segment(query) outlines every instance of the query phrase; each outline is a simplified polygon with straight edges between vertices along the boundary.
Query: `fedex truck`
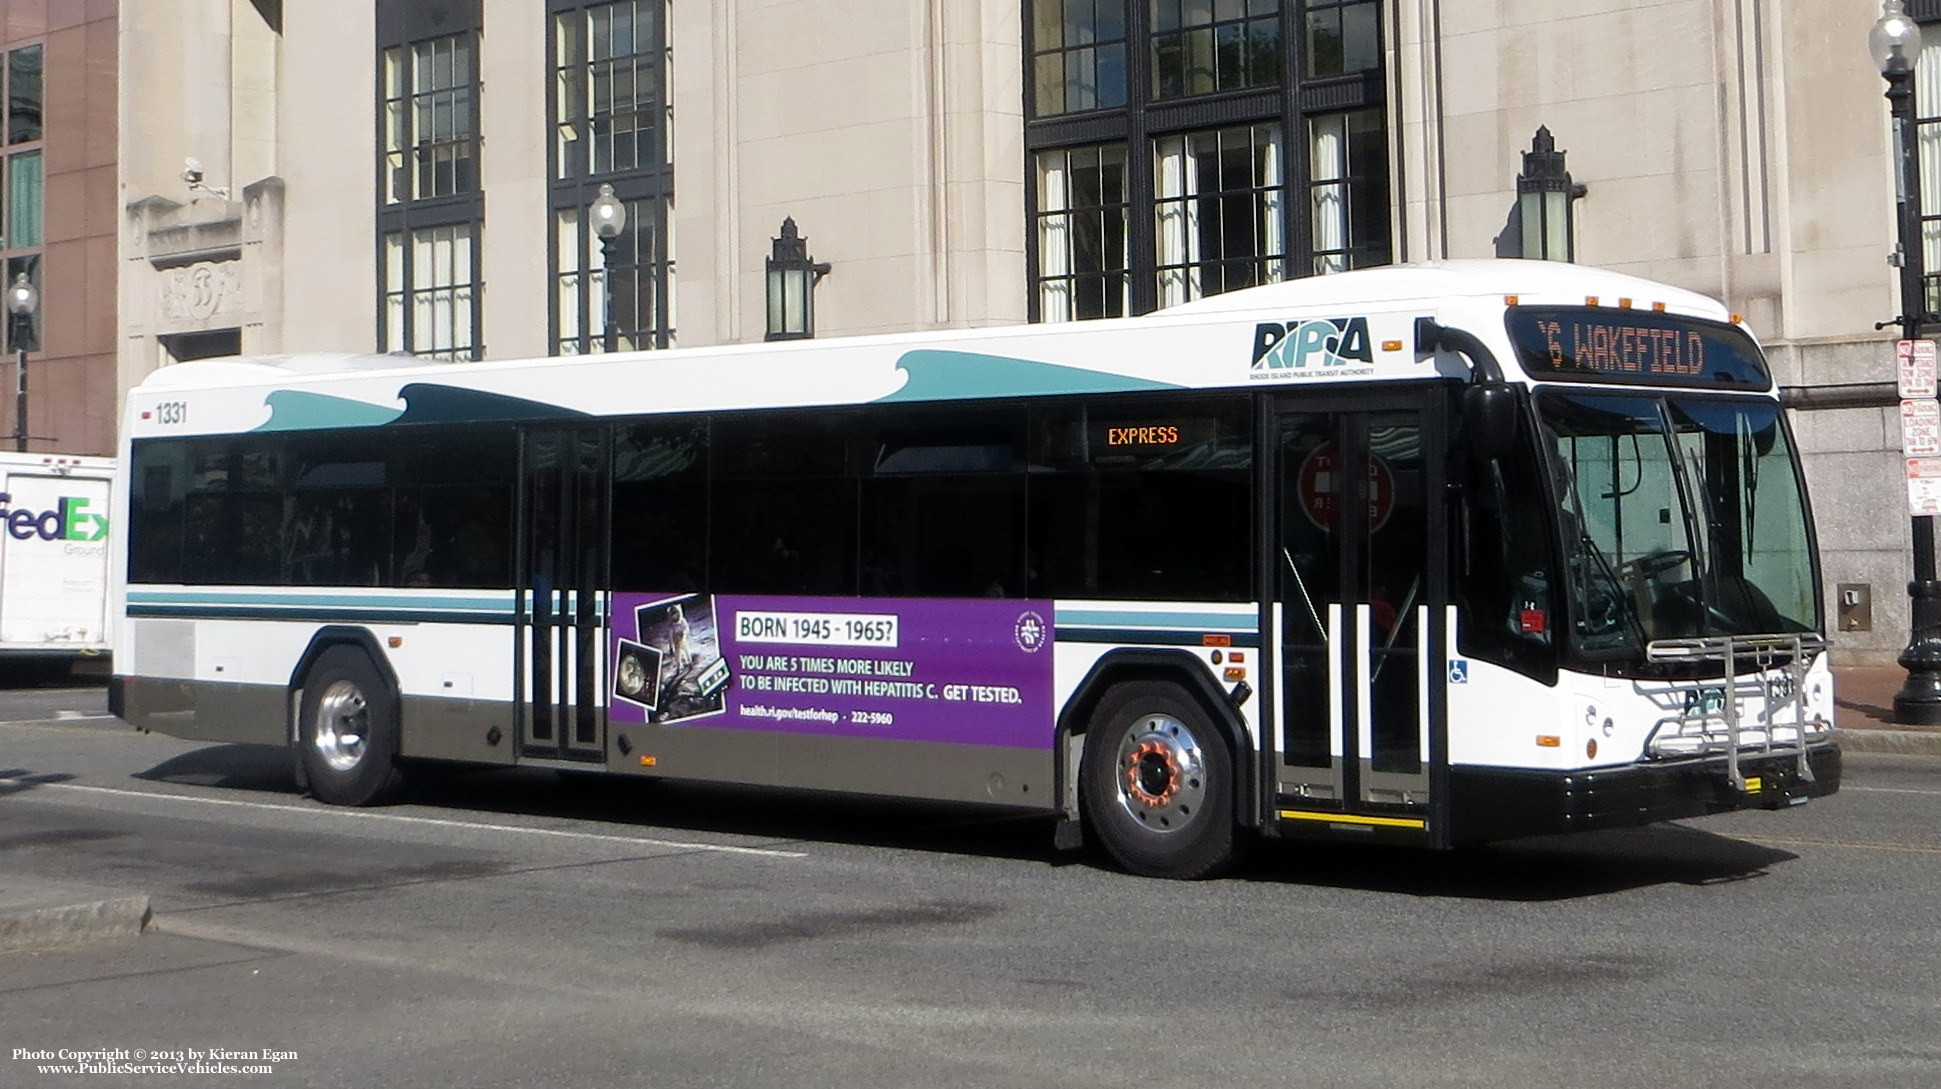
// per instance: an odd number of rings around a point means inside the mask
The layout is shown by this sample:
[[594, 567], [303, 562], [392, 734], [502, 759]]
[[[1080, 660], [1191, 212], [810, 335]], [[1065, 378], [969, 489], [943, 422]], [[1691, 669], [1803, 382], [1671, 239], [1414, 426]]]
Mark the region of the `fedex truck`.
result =
[[0, 661], [64, 670], [77, 659], [105, 654], [109, 648], [106, 622], [110, 520], [110, 492], [115, 462], [110, 458], [32, 453], [0, 453]]

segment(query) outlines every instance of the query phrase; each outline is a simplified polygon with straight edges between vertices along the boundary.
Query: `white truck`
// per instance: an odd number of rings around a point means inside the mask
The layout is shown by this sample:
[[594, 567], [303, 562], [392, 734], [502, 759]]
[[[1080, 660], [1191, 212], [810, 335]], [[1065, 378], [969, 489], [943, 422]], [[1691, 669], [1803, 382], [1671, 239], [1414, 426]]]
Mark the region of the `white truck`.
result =
[[114, 462], [111, 458], [53, 454], [0, 452], [0, 661], [10, 669], [49, 674], [66, 671], [79, 659], [106, 655], [109, 650], [107, 619], [111, 494]]

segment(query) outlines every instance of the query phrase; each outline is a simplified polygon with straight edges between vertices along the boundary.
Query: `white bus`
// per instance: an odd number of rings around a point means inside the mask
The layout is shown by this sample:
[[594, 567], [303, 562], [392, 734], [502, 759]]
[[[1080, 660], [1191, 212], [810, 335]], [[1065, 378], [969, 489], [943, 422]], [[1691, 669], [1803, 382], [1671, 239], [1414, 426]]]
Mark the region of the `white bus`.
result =
[[227, 359], [162, 368], [130, 394], [124, 428], [128, 504], [113, 709], [134, 725], [188, 738], [295, 746], [307, 788], [333, 804], [392, 800], [419, 761], [519, 765], [980, 803], [1050, 813], [1061, 846], [1093, 836], [1129, 871], [1180, 878], [1217, 872], [1247, 834], [1454, 844], [1796, 804], [1839, 787], [1814, 538], [1801, 473], [1769, 370], [1752, 336], [1716, 302], [1667, 286], [1558, 262], [1445, 262], [1274, 283], [1127, 320], [457, 365], [368, 357]]
[[110, 496], [115, 463], [109, 458], [29, 452], [0, 452], [0, 663], [46, 676], [66, 673], [79, 659], [105, 656], [108, 651]]

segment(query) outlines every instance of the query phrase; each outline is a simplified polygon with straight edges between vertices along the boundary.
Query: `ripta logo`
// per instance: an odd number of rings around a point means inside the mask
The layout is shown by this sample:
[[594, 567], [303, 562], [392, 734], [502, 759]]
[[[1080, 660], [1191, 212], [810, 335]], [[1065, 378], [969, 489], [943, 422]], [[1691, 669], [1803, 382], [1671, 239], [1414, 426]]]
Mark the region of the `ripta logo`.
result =
[[1373, 364], [1366, 317], [1320, 319], [1287, 323], [1271, 322], [1256, 324], [1252, 370], [1300, 370], [1312, 367], [1340, 367], [1352, 363]]
[[0, 492], [0, 520], [14, 539], [27, 540], [37, 537], [49, 541], [61, 540], [87, 542], [103, 540], [108, 528], [108, 516], [88, 512], [89, 499], [71, 496], [61, 497], [57, 508], [39, 513], [24, 509], [8, 509], [12, 499], [11, 493]]

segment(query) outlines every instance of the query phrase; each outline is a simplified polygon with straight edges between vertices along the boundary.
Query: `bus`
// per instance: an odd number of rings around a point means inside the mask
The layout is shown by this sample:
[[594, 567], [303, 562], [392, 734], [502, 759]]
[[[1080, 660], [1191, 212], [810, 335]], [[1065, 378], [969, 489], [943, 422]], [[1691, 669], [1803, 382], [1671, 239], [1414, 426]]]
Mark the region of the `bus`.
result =
[[1837, 791], [1841, 775], [1812, 517], [1794, 444], [1759, 344], [1718, 302], [1670, 286], [1557, 262], [1447, 261], [1264, 284], [1121, 320], [460, 364], [380, 357], [277, 357], [189, 362], [154, 371], [127, 399], [113, 712], [137, 727], [185, 738], [293, 747], [303, 787], [328, 804], [384, 804], [427, 762], [533, 767], [955, 802], [1042, 813], [1060, 848], [1094, 842], [1129, 872], [1180, 879], [1214, 874], [1257, 837], [1333, 838], [1439, 847], [1795, 805]]
[[115, 464], [107, 457], [5, 451], [0, 454], [0, 586], [0, 665], [15, 676], [63, 677], [81, 661], [104, 657], [110, 651], [108, 634], [110, 493]]

